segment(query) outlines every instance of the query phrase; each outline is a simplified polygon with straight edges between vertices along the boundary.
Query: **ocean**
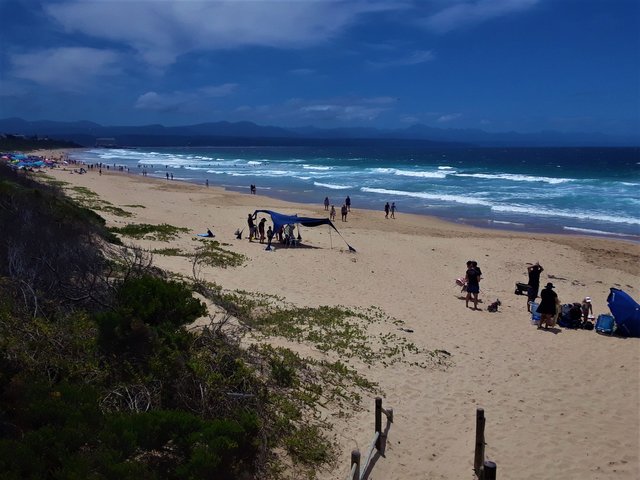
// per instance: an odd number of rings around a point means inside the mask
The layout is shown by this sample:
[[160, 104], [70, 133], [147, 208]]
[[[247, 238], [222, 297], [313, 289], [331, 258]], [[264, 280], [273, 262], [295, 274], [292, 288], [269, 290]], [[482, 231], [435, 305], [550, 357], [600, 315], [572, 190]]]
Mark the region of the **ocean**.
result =
[[252, 183], [260, 194], [291, 201], [321, 205], [326, 195], [338, 210], [349, 194], [353, 207], [382, 210], [386, 202], [396, 202], [398, 216], [404, 212], [428, 215], [459, 223], [506, 230], [612, 237], [640, 242], [640, 148], [413, 148], [389, 146], [384, 148], [342, 147], [200, 147], [93, 149], [73, 153], [71, 157], [81, 161], [128, 167], [130, 173], [165, 178], [167, 173], [173, 174], [175, 180], [222, 187], [247, 194]]

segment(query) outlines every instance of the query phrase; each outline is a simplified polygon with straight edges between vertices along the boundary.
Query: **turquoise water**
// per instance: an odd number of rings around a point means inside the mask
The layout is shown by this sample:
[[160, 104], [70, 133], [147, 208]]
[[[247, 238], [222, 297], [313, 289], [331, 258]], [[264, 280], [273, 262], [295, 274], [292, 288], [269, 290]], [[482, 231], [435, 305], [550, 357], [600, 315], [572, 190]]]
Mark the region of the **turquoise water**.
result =
[[161, 148], [145, 149], [96, 149], [74, 154], [75, 158], [91, 163], [127, 166], [132, 174], [147, 170], [148, 175], [163, 178], [170, 172], [178, 180], [204, 184], [206, 179], [212, 185], [248, 193], [250, 184], [256, 184], [259, 194], [301, 202], [321, 204], [326, 195], [338, 208], [350, 196], [354, 208], [382, 209], [385, 202], [396, 202], [398, 213], [407, 212], [430, 215], [461, 223], [512, 230], [609, 236], [640, 241], [640, 148], [458, 148], [436, 149], [391, 147], [386, 148], [312, 147], [260, 147]]

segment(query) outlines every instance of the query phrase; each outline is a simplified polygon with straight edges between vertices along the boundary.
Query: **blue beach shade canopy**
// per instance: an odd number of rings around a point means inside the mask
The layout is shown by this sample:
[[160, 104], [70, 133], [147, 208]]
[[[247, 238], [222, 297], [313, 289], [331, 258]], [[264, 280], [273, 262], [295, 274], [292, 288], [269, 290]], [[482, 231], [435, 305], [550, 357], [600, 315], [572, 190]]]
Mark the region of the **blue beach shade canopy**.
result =
[[314, 227], [324, 225], [328, 225], [336, 231], [340, 237], [344, 240], [350, 251], [355, 252], [357, 251], [347, 243], [330, 219], [324, 218], [300, 217], [297, 214], [293, 215], [287, 215], [269, 210], [255, 210], [254, 216], [261, 212], [270, 216], [273, 223], [273, 228], [274, 232], [278, 232], [282, 226], [289, 224], [298, 224], [307, 227]]
[[640, 306], [632, 297], [622, 290], [615, 288], [610, 288], [610, 293], [607, 299], [609, 308], [615, 319], [617, 326], [616, 332], [622, 335], [632, 337], [640, 337]]

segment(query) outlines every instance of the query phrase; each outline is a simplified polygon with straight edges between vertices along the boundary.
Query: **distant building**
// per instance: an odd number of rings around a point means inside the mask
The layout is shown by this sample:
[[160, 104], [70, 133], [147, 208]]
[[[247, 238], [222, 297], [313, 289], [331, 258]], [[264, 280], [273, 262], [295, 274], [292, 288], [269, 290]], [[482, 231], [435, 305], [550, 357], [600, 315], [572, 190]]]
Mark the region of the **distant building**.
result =
[[95, 143], [95, 147], [110, 148], [116, 147], [117, 146], [116, 139], [114, 138], [97, 138]]

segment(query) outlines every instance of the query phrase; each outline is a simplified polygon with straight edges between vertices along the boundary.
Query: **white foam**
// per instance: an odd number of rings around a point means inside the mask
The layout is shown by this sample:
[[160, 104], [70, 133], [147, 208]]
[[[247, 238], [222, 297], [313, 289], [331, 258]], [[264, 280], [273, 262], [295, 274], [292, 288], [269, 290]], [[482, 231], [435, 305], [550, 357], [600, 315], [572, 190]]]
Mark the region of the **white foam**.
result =
[[591, 229], [582, 228], [576, 227], [563, 226], [563, 229], [567, 230], [572, 231], [589, 234], [608, 235], [628, 237], [633, 237], [633, 235], [627, 234], [610, 232], [606, 231]]
[[260, 161], [248, 161], [247, 164], [250, 165], [261, 165], [264, 163]]
[[440, 178], [438, 179], [446, 178], [446, 176], [453, 172], [441, 171], [423, 171], [407, 170], [392, 168], [374, 168], [370, 170], [376, 173], [391, 174], [399, 176], [403, 176], [423, 178]]
[[550, 216], [588, 220], [593, 220], [614, 223], [625, 223], [629, 224], [640, 225], [640, 219], [636, 218], [608, 215], [596, 213], [576, 211], [558, 210], [547, 209], [535, 207], [507, 205], [495, 205], [491, 207], [492, 211], [515, 213], [540, 216]]
[[457, 173], [452, 174], [461, 177], [467, 177], [494, 180], [505, 180], [523, 182], [543, 182], [551, 184], [558, 184], [572, 182], [572, 179], [525, 175], [521, 174], [491, 174], [475, 173], [473, 174]]
[[454, 168], [450, 166], [438, 166], [438, 169], [441, 170], [451, 170]]
[[409, 197], [433, 200], [437, 200], [447, 202], [452, 202], [470, 205], [492, 206], [493, 204], [485, 200], [461, 195], [431, 194], [423, 192], [412, 192], [392, 190], [366, 187], [362, 187], [360, 190], [364, 192], [377, 193], [387, 195], [405, 196]]
[[326, 166], [316, 166], [305, 164], [303, 165], [303, 169], [314, 170], [323, 171], [332, 170], [333, 168], [334, 167]]
[[353, 188], [352, 186], [348, 186], [331, 184], [326, 184], [317, 182], [313, 182], [314, 186], [317, 186], [332, 189], [341, 190]]
[[525, 226], [525, 224], [523, 223], [513, 222], [505, 221], [491, 220], [492, 223], [499, 224], [513, 225], [520, 226]]

